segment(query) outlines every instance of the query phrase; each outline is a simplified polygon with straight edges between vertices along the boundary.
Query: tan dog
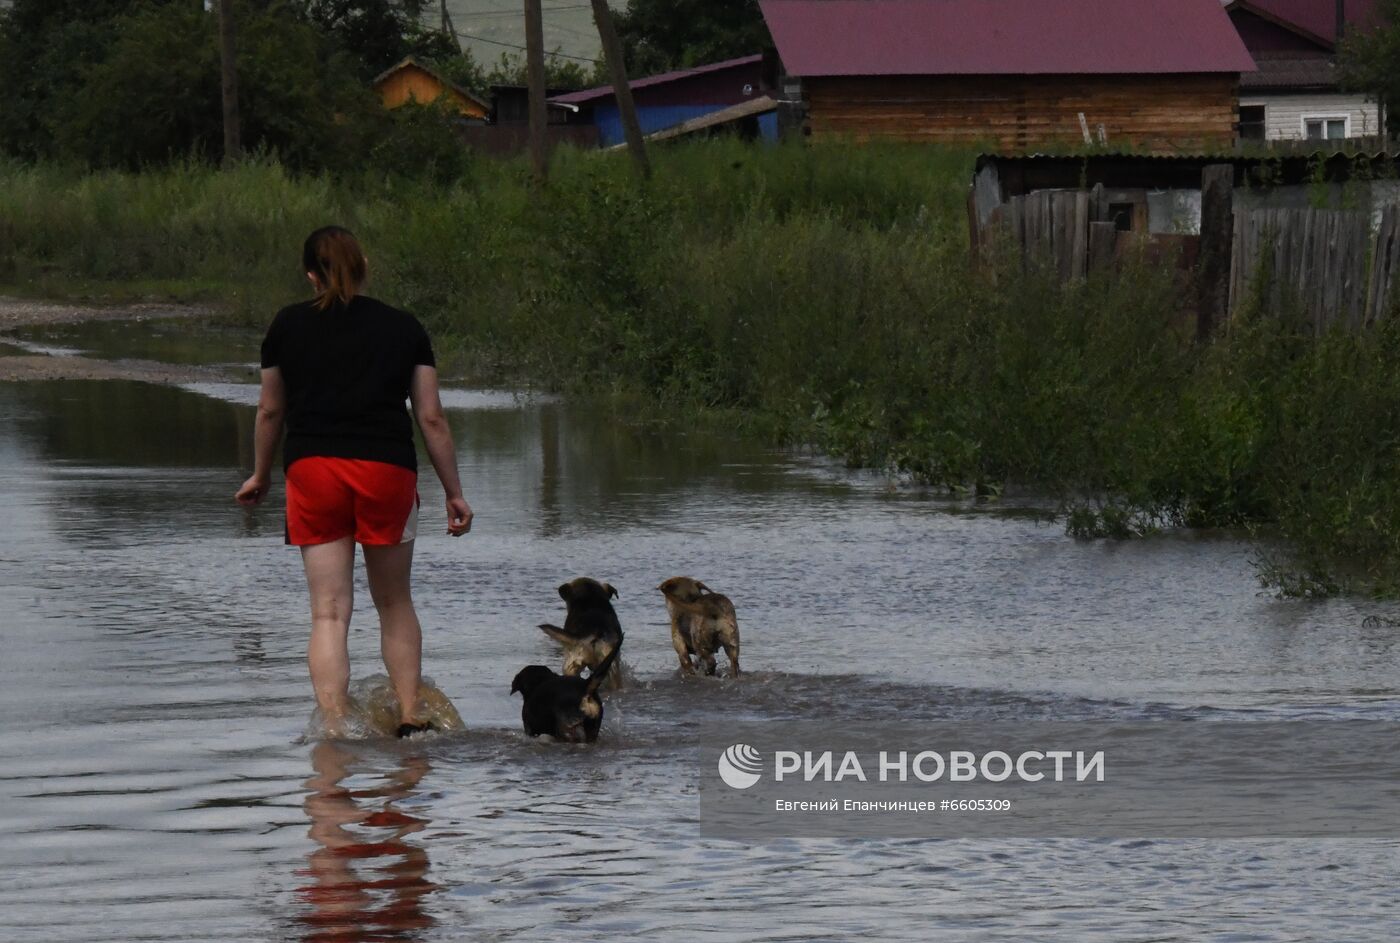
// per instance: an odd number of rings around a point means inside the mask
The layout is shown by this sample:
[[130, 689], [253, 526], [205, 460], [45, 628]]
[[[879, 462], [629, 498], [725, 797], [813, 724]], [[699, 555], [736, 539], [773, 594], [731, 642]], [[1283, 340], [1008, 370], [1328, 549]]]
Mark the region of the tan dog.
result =
[[683, 673], [694, 674], [696, 669], [692, 656], [702, 665], [709, 676], [716, 673], [716, 651], [722, 648], [729, 658], [731, 678], [740, 675], [739, 658], [740, 640], [735, 609], [727, 596], [714, 593], [703, 583], [688, 577], [672, 577], [656, 587], [664, 595], [670, 616], [672, 641]]
[[538, 627], [564, 648], [562, 672], [565, 676], [579, 676], [585, 668], [596, 671], [605, 661], [611, 668], [607, 681], [609, 690], [621, 688], [622, 676], [620, 662], [608, 658], [621, 643], [622, 631], [610, 600], [619, 594], [612, 585], [587, 578], [577, 578], [558, 587], [558, 593], [568, 608], [563, 628], [544, 623]]

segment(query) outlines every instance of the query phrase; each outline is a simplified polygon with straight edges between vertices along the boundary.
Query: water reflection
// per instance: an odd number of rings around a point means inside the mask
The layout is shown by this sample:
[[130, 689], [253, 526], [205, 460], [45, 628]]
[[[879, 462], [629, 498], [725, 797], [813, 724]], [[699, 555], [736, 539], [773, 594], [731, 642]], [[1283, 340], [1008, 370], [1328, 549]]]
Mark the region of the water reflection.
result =
[[[473, 497], [494, 513], [481, 521], [550, 539], [574, 533], [647, 523], [684, 530], [698, 526], [682, 505], [709, 508], [704, 496], [768, 498], [800, 491], [819, 496], [850, 489], [791, 475], [791, 459], [759, 444], [717, 432], [629, 425], [607, 415], [554, 403], [537, 403], [514, 409], [450, 410], [449, 415]], [[228, 499], [228, 489], [251, 464], [255, 387], [233, 400], [140, 382], [90, 381], [45, 381], [0, 387], [0, 411], [15, 439], [52, 469], [74, 469], [76, 475], [54, 476], [53, 486], [64, 493], [54, 508], [83, 508], [85, 523], [93, 518], [112, 524], [100, 534], [59, 519], [58, 530], [75, 541], [108, 539], [111, 531], [186, 533], [215, 521], [233, 525], [222, 533], [238, 537], [280, 536], [283, 521], [275, 503], [250, 514], [238, 510]], [[748, 518], [767, 509], [756, 503], [742, 509]], [[206, 474], [170, 475], [172, 467]]]
[[5, 333], [28, 347], [52, 348], [104, 359], [142, 359], [177, 364], [253, 364], [258, 358], [261, 333], [243, 328], [215, 325], [183, 319], [125, 320], [23, 326]]
[[298, 918], [305, 943], [360, 943], [414, 940], [437, 922], [424, 908], [425, 898], [439, 887], [427, 877], [431, 865], [426, 848], [409, 838], [428, 826], [428, 820], [405, 812], [399, 805], [417, 796], [417, 786], [431, 768], [423, 756], [403, 756], [378, 786], [353, 789], [346, 781], [354, 776], [353, 767], [359, 758], [345, 743], [317, 742], [310, 755], [315, 774], [305, 783], [309, 791], [303, 806], [311, 824], [308, 834], [319, 846], [307, 856], [307, 867], [296, 872], [309, 881], [299, 886], [297, 896], [310, 908]]
[[121, 468], [168, 467], [199, 468], [237, 468], [250, 465], [254, 411], [170, 387], [145, 383], [83, 380], [60, 380], [8, 385], [0, 396], [21, 438], [49, 460]]

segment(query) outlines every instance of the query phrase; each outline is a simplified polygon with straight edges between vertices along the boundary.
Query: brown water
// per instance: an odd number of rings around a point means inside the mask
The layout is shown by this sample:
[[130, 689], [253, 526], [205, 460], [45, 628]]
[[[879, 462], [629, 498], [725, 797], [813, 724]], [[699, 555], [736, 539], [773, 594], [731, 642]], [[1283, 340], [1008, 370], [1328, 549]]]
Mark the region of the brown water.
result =
[[[0, 386], [0, 705], [0, 941], [717, 939], [721, 940], [1395, 940], [1400, 921], [1395, 884], [1400, 848], [1395, 842], [791, 841], [755, 844], [698, 837], [695, 732], [734, 720], [918, 718], [1400, 717], [1400, 610], [1360, 601], [1281, 602], [1259, 594], [1246, 544], [1224, 537], [1175, 536], [1122, 544], [1073, 542], [1026, 507], [980, 510], [805, 457], [719, 436], [630, 425], [556, 404], [454, 390], [448, 399], [476, 527], [462, 542], [425, 527], [415, 571], [429, 674], [455, 699], [469, 732], [417, 741], [304, 742], [311, 704], [303, 659], [307, 614], [301, 571], [274, 508], [247, 514], [229, 500], [250, 458], [252, 388], [233, 385], [175, 389], [136, 384], [55, 382]], [[527, 741], [508, 682], [520, 665], [558, 658], [535, 625], [562, 615], [553, 587], [580, 573], [614, 582], [635, 684], [611, 701], [602, 743], [592, 750]], [[737, 682], [677, 679], [657, 581], [680, 572], [699, 576], [737, 602], [751, 676]], [[378, 672], [375, 624], [363, 587], [351, 642], [358, 679]], [[249, 344], [208, 340], [208, 362], [245, 361]], [[119, 333], [112, 355], [150, 357], [152, 348]], [[88, 336], [53, 347], [114, 346]], [[427, 485], [424, 508], [438, 515], [436, 484]]]

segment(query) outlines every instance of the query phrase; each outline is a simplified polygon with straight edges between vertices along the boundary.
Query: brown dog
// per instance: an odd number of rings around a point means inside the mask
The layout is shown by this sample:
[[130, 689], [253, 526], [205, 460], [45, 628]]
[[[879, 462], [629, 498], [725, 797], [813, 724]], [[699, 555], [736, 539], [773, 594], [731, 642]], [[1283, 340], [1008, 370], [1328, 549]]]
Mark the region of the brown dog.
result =
[[714, 593], [703, 583], [688, 577], [672, 577], [656, 587], [665, 597], [671, 621], [672, 640], [683, 674], [694, 674], [696, 669], [692, 656], [702, 665], [709, 676], [716, 673], [716, 651], [722, 648], [729, 658], [731, 678], [740, 675], [739, 658], [740, 640], [735, 609], [727, 596]]
[[621, 687], [622, 675], [620, 663], [617, 659], [608, 662], [609, 657], [621, 643], [622, 630], [610, 600], [618, 596], [617, 590], [609, 584], [586, 578], [577, 578], [558, 587], [558, 594], [566, 603], [567, 613], [563, 628], [549, 624], [542, 624], [538, 627], [564, 648], [563, 676], [579, 676], [585, 668], [595, 671], [607, 661], [611, 668], [606, 683], [610, 691]]

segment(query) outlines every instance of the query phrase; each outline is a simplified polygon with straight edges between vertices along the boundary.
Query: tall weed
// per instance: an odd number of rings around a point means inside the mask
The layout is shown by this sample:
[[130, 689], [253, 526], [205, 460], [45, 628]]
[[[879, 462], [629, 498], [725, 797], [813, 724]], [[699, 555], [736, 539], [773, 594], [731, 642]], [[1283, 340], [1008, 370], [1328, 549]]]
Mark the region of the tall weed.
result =
[[[1035, 266], [970, 264], [964, 204], [972, 155], [911, 146], [753, 147], [723, 140], [660, 150], [654, 179], [638, 182], [625, 162], [599, 153], [560, 149], [547, 188], [536, 193], [523, 163], [479, 160], [452, 168], [449, 182], [367, 168], [356, 176], [292, 176], [268, 159], [220, 173], [194, 163], [144, 174], [92, 173], [56, 166], [0, 165], [0, 282], [57, 293], [65, 286], [159, 284], [186, 296], [218, 298], [253, 324], [305, 291], [296, 263], [305, 233], [330, 221], [355, 228], [368, 248], [373, 291], [425, 318], [448, 365], [482, 379], [534, 383], [571, 393], [757, 417], [776, 435], [821, 446], [856, 465], [888, 468], [955, 491], [989, 495], [1017, 485], [1060, 497], [1071, 534], [1122, 538], [1171, 526], [1255, 528], [1272, 539], [1260, 575], [1286, 594], [1316, 595], [1341, 590], [1400, 592], [1400, 327], [1391, 319], [1371, 331], [1313, 337], [1286, 311], [1265, 310], [1264, 292], [1220, 341], [1202, 348], [1180, 330], [1181, 285], [1174, 271], [1138, 259], [1117, 272], [1067, 284]], [[422, 159], [439, 173], [435, 139], [424, 137]]]

